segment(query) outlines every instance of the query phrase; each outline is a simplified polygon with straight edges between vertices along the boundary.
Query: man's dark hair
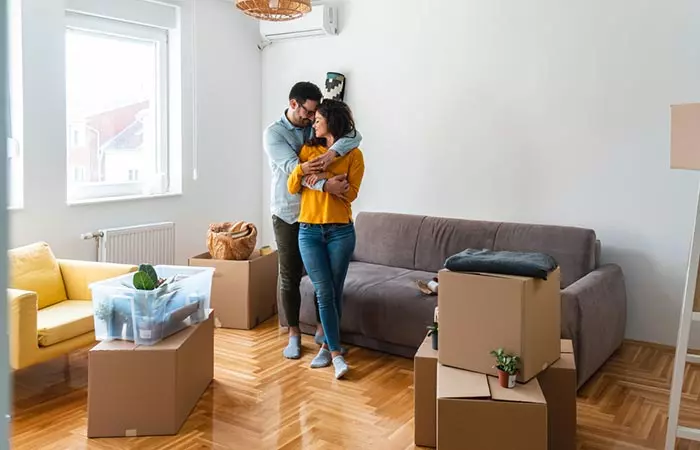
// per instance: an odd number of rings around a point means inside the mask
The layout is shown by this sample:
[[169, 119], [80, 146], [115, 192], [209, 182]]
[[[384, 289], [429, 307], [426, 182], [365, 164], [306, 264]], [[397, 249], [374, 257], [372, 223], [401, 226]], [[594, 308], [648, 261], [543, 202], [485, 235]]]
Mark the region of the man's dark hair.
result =
[[318, 86], [310, 82], [297, 82], [292, 88], [289, 95], [289, 100], [295, 99], [301, 106], [308, 100], [320, 102], [322, 98], [322, 93]]
[[[318, 108], [317, 113], [324, 117], [327, 122], [328, 132], [337, 140], [355, 132], [355, 124], [352, 112], [345, 102], [329, 99], [324, 99]], [[314, 145], [325, 145], [325, 139], [314, 136], [310, 142]]]

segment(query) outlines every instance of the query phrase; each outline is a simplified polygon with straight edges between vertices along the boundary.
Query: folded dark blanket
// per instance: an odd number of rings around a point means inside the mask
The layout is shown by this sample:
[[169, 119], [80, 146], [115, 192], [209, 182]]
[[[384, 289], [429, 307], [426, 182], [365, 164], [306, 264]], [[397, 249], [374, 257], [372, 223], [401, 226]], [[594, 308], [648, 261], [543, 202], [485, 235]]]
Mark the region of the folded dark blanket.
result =
[[531, 252], [496, 251], [487, 250], [467, 249], [448, 258], [445, 263], [445, 268], [451, 271], [460, 272], [477, 272], [524, 276], [546, 280], [549, 273], [559, 267], [555, 259], [545, 253]]

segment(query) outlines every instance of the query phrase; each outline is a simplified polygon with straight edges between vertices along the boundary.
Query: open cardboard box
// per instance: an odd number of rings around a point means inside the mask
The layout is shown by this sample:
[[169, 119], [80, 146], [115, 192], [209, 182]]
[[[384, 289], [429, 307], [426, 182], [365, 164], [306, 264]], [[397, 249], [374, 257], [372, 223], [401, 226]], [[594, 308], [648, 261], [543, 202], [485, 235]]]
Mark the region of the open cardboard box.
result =
[[437, 446], [441, 450], [472, 448], [482, 450], [502, 450], [507, 449], [530, 450], [542, 450], [547, 448], [547, 402], [538, 382], [535, 378], [526, 384], [518, 384], [512, 389], [501, 388], [497, 378], [482, 374], [449, 367], [438, 364], [437, 373]]
[[217, 327], [237, 329], [251, 329], [276, 314], [277, 299], [278, 255], [276, 250], [263, 256], [258, 249], [246, 260], [223, 260], [213, 259], [208, 252], [189, 258], [189, 266], [215, 267], [211, 295], [211, 307], [215, 310]]

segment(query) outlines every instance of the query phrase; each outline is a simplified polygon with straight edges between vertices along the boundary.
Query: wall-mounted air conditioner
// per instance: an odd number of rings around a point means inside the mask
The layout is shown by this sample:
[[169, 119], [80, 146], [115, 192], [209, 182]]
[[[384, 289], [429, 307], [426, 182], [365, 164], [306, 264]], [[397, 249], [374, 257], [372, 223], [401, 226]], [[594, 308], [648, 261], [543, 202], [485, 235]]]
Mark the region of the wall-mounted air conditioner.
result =
[[278, 22], [260, 21], [260, 31], [263, 42], [261, 47], [264, 47], [272, 43], [285, 40], [316, 36], [333, 35], [337, 35], [338, 31], [338, 8], [333, 5], [314, 5], [312, 11], [300, 18], [295, 20]]

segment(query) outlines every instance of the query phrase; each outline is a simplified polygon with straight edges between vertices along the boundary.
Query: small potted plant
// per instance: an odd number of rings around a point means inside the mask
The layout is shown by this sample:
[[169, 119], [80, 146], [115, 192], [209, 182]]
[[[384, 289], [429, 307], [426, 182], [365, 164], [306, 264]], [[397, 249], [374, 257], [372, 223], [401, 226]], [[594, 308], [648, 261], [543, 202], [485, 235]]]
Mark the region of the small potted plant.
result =
[[438, 350], [438, 323], [434, 321], [433, 325], [427, 327], [428, 329], [428, 335], [432, 337], [432, 349], [434, 350]]
[[518, 367], [520, 360], [518, 356], [512, 355], [507, 353], [501, 348], [490, 353], [496, 357], [497, 362], [495, 366], [498, 372], [499, 384], [505, 388], [511, 388], [515, 387], [516, 378], [518, 371]]

